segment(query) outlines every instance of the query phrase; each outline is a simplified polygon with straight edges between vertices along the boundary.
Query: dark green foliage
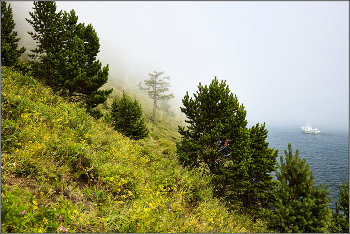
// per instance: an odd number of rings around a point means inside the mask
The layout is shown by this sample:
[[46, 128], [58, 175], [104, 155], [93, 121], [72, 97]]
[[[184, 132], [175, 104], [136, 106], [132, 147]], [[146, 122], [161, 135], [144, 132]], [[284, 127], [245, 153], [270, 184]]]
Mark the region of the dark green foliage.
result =
[[[188, 129], [179, 126], [179, 132], [182, 136], [181, 144], [177, 144], [177, 150], [180, 157], [180, 161], [186, 166], [195, 167], [199, 167], [203, 162], [207, 165], [211, 173], [215, 173], [224, 163], [230, 154], [229, 149], [233, 142], [231, 139], [236, 139], [236, 136], [246, 127], [247, 121], [245, 120], [246, 112], [243, 105], [239, 106], [238, 99], [231, 93], [225, 81], [220, 84], [215, 77], [209, 87], [199, 84], [197, 94], [193, 94], [194, 98], [189, 98], [188, 91], [182, 101], [185, 108], [181, 107], [181, 111], [186, 114], [187, 120], [184, 121], [189, 124]], [[224, 146], [226, 139], [230, 139], [226, 147]]]
[[59, 86], [59, 70], [60, 72], [59, 62], [65, 59], [62, 49], [62, 36], [64, 33], [64, 22], [62, 19], [63, 15], [62, 11], [56, 13], [56, 3], [52, 1], [34, 1], [34, 12], [29, 12], [32, 19], [26, 19], [32, 26], [35, 32], [28, 32], [37, 44], [37, 48], [30, 50], [34, 54], [29, 54], [27, 55], [35, 61], [31, 61], [32, 74], [36, 77], [44, 81], [48, 85], [55, 90], [59, 89], [55, 87]]
[[67, 97], [71, 101], [84, 103], [88, 112], [97, 118], [102, 117], [101, 113], [93, 109], [101, 103], [105, 102], [112, 90], [98, 90], [108, 81], [108, 65], [102, 68], [101, 62], [96, 59], [100, 47], [99, 40], [95, 31], [91, 25], [78, 24], [78, 18], [73, 10], [69, 13], [60, 11], [56, 14], [56, 6], [55, 2], [49, 1], [43, 2], [34, 2], [34, 12], [29, 12], [33, 20], [26, 20], [34, 27], [35, 33], [29, 32], [33, 39], [38, 41], [37, 49], [31, 50], [34, 54], [30, 55], [33, 59], [39, 59], [39, 61], [32, 62], [33, 74], [43, 80], [63, 97]]
[[152, 98], [154, 103], [152, 120], [156, 119], [155, 118], [157, 105], [157, 101], [160, 100], [169, 100], [170, 98], [174, 98], [173, 94], [165, 95], [161, 95], [161, 93], [162, 93], [169, 90], [168, 87], [170, 87], [169, 83], [164, 80], [164, 79], [169, 80], [170, 78], [169, 76], [161, 78], [159, 76], [165, 73], [163, 72], [158, 72], [154, 71], [154, 74], [149, 73], [150, 77], [150, 79], [149, 80], [145, 80], [145, 84], [148, 88], [142, 88], [141, 85], [141, 81], [139, 84], [140, 89], [145, 90], [146, 90], [150, 98]]
[[141, 106], [136, 99], [133, 102], [130, 97], [123, 91], [123, 94], [121, 98], [113, 101], [111, 108], [111, 113], [112, 125], [114, 129], [120, 132], [124, 135], [132, 139], [137, 140], [147, 137], [149, 132], [145, 124], [144, 120], [142, 116], [142, 110]]
[[265, 128], [265, 122], [264, 125], [259, 126], [259, 124], [257, 124], [250, 129], [250, 148], [251, 152], [252, 162], [248, 171], [248, 174], [250, 178], [250, 185], [246, 193], [241, 195], [242, 201], [243, 199], [245, 207], [259, 207], [260, 205], [264, 208], [266, 208], [268, 203], [274, 200], [273, 190], [274, 190], [277, 184], [277, 181], [273, 180], [273, 176], [270, 173], [275, 170], [275, 166], [277, 162], [276, 158], [278, 154], [278, 150], [271, 149], [267, 146], [270, 144], [266, 141], [268, 132]]
[[273, 209], [266, 213], [269, 218], [269, 224], [272, 229], [278, 232], [303, 232], [310, 233], [326, 232], [330, 222], [331, 212], [330, 208], [327, 207], [331, 198], [328, 198], [328, 185], [323, 190], [321, 186], [313, 185], [314, 182], [312, 173], [309, 169], [309, 164], [305, 163], [306, 159], [301, 160], [299, 157], [299, 152], [297, 149], [295, 155], [292, 154], [292, 149], [291, 144], [288, 144], [288, 148], [289, 154], [285, 149], [286, 160], [285, 164], [281, 155], [281, 165], [277, 164], [278, 172], [276, 169], [276, 175], [279, 183], [275, 192], [276, 200], [269, 204]]
[[61, 89], [61, 95], [68, 97], [71, 100], [84, 102], [88, 108], [94, 108], [99, 104], [105, 102], [112, 89], [108, 90], [98, 90], [101, 86], [107, 83], [109, 70], [108, 65], [102, 68], [102, 65], [100, 61], [96, 59], [100, 47], [99, 40], [96, 33], [91, 24], [86, 26], [81, 23], [77, 24], [78, 17], [75, 14], [74, 9], [69, 14], [65, 13], [66, 17], [65, 27], [66, 35], [63, 39], [66, 43], [65, 49], [66, 51], [66, 58], [61, 65], [61, 83], [63, 86]]
[[187, 118], [186, 122], [189, 124], [186, 131], [184, 127], [179, 127], [179, 132], [182, 136], [181, 142], [177, 144], [177, 152], [181, 163], [185, 166], [206, 168], [207, 172], [212, 175], [212, 182], [215, 187], [214, 193], [218, 196], [224, 198], [228, 201], [236, 203], [238, 200], [246, 206], [255, 206], [263, 202], [270, 201], [273, 197], [271, 193], [275, 186], [271, 176], [267, 174], [273, 170], [276, 162], [276, 152], [268, 148], [268, 143], [265, 142], [268, 130], [264, 129], [265, 125], [253, 127], [251, 130], [247, 128], [246, 113], [243, 105], [239, 105], [237, 97], [232, 94], [225, 81], [220, 82], [215, 78], [210, 85], [203, 87], [200, 82], [199, 89], [192, 100], [187, 93], [182, 101], [184, 106], [181, 111], [185, 113]]
[[19, 38], [17, 38], [17, 32], [13, 31], [15, 27], [11, 5], [10, 3], [7, 7], [7, 4], [5, 1], [1, 1], [1, 64], [4, 66], [15, 66], [18, 62], [18, 58], [27, 50], [23, 47], [17, 50]]
[[[339, 188], [340, 192], [339, 193], [339, 198], [337, 203], [336, 201], [336, 213], [332, 212], [332, 220], [331, 224], [330, 231], [334, 233], [349, 233], [349, 182], [348, 180], [346, 185], [344, 179], [342, 187], [340, 185]], [[342, 211], [342, 213], [339, 212]]]

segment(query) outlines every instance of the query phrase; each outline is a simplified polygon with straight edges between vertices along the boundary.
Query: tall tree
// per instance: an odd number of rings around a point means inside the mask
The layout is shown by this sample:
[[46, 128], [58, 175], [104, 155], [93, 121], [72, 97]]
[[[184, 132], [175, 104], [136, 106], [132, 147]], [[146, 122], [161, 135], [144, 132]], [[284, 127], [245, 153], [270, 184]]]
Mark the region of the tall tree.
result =
[[65, 59], [63, 51], [62, 38], [64, 34], [64, 21], [62, 11], [56, 13], [56, 3], [53, 1], [33, 1], [34, 6], [33, 8], [34, 12], [29, 12], [32, 19], [26, 19], [28, 23], [30, 23], [35, 32], [27, 32], [37, 42], [37, 48], [29, 50], [34, 53], [27, 55], [34, 60], [31, 63], [32, 72], [34, 76], [44, 81], [48, 85], [55, 90], [59, 90], [59, 73], [60, 69], [59, 62]]
[[7, 3], [5, 1], [1, 1], [1, 64], [5, 66], [11, 66], [15, 65], [18, 61], [18, 59], [21, 55], [21, 54], [25, 52], [26, 49], [23, 47], [19, 49], [17, 49], [20, 38], [17, 38], [17, 31], [13, 31], [15, 27], [15, 22], [14, 24], [12, 9], [10, 3], [7, 7]]
[[269, 205], [273, 208], [265, 213], [269, 219], [269, 226], [275, 231], [284, 233], [289, 232], [305, 232], [310, 233], [327, 232], [330, 223], [331, 211], [327, 206], [331, 198], [328, 198], [328, 185], [323, 190], [321, 186], [313, 185], [314, 182], [312, 173], [309, 169], [309, 164], [305, 163], [306, 159], [301, 160], [299, 157], [299, 152], [297, 149], [295, 155], [292, 154], [292, 149], [291, 144], [288, 144], [288, 153], [285, 149], [286, 163], [282, 162], [284, 157], [280, 156], [281, 164], [277, 164], [276, 176], [279, 183], [275, 192], [276, 200]]
[[330, 231], [334, 233], [349, 233], [349, 180], [345, 185], [345, 181], [343, 179], [343, 185], [339, 187], [338, 202], [336, 202], [336, 213], [332, 212], [332, 219], [331, 224]]
[[147, 92], [147, 93], [151, 99], [153, 99], [154, 104], [153, 109], [153, 113], [152, 120], [154, 120], [156, 114], [157, 102], [159, 100], [169, 100], [170, 98], [174, 98], [173, 94], [166, 95], [162, 95], [160, 94], [169, 90], [168, 87], [171, 87], [169, 83], [164, 80], [169, 80], [170, 78], [169, 76], [165, 77], [158, 77], [163, 74], [165, 73], [163, 72], [158, 72], [154, 71], [154, 74], [148, 73], [150, 75], [150, 79], [148, 80], [144, 80], [145, 84], [148, 88], [142, 88], [141, 85], [141, 81], [139, 84], [140, 89], [148, 91]]
[[102, 68], [102, 63], [96, 58], [100, 48], [99, 39], [91, 24], [86, 26], [82, 23], [78, 23], [78, 18], [73, 10], [69, 13], [60, 11], [56, 14], [56, 6], [55, 2], [49, 1], [44, 2], [34, 2], [34, 13], [30, 12], [32, 20], [26, 19], [33, 26], [35, 33], [31, 32], [29, 33], [34, 40], [38, 40], [38, 45], [36, 49], [30, 50], [35, 54], [29, 55], [34, 59], [39, 59], [39, 61], [33, 63], [34, 74], [46, 80], [47, 84], [60, 93], [61, 96], [67, 97], [70, 101], [80, 102], [84, 104], [89, 112], [96, 117], [102, 116], [98, 111], [93, 109], [99, 104], [105, 102], [112, 89], [108, 90], [99, 90], [108, 81], [108, 65]]
[[136, 99], [133, 102], [130, 97], [123, 91], [123, 94], [121, 98], [113, 101], [111, 108], [111, 113], [112, 125], [114, 129], [131, 138], [131, 139], [138, 140], [147, 137], [149, 132], [144, 121], [142, 114], [142, 110], [141, 106]]
[[248, 170], [252, 160], [249, 147], [250, 141], [249, 131], [246, 127], [247, 123], [246, 118], [246, 112], [243, 105], [240, 105], [236, 96], [231, 93], [226, 81], [219, 82], [216, 77], [209, 86], [203, 86], [199, 82], [198, 91], [190, 99], [188, 92], [182, 101], [184, 107], [181, 107], [181, 111], [186, 114], [187, 120], [184, 121], [190, 125], [186, 128], [179, 126], [179, 132], [182, 136], [181, 142], [177, 144], [177, 152], [181, 163], [185, 166], [206, 168], [207, 172], [213, 175], [213, 184], [215, 185], [216, 195], [230, 199], [238, 199], [238, 195], [245, 192], [249, 184], [249, 179]]
[[82, 23], [77, 23], [78, 18], [76, 15], [74, 9], [68, 14], [66, 13], [65, 31], [64, 44], [65, 42], [64, 50], [66, 59], [61, 63], [60, 76], [62, 86], [61, 89], [61, 94], [69, 98], [69, 100], [84, 102], [90, 111], [99, 104], [105, 102], [112, 89], [108, 90], [99, 90], [101, 86], [107, 82], [108, 78], [108, 65], [102, 68], [102, 63], [96, 58], [100, 47], [98, 35], [91, 24], [86, 26]]
[[277, 181], [273, 180], [273, 177], [270, 173], [275, 170], [275, 166], [277, 162], [276, 158], [278, 154], [278, 150], [271, 149], [267, 146], [270, 144], [266, 141], [268, 132], [265, 128], [265, 123], [260, 126], [257, 124], [250, 129], [250, 151], [252, 159], [252, 162], [249, 167], [248, 173], [249, 177], [250, 185], [247, 191], [240, 195], [242, 201], [243, 200], [245, 206], [251, 209], [254, 207], [258, 208], [260, 207], [267, 208], [267, 204], [275, 199], [273, 191], [277, 185]]

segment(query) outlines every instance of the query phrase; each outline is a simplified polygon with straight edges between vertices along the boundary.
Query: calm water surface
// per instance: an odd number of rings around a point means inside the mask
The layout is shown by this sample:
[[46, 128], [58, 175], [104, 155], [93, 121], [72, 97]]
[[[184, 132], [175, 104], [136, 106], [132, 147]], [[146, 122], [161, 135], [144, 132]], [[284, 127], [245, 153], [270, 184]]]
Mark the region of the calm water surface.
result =
[[[281, 128], [267, 127], [268, 135], [267, 142], [269, 142], [269, 147], [274, 148], [279, 150], [279, 155], [285, 157], [284, 150], [288, 150], [288, 143], [291, 143], [294, 156], [296, 149], [299, 149], [299, 158], [306, 158], [306, 163], [310, 164], [310, 168], [313, 172], [314, 180], [314, 184], [318, 185], [323, 184], [323, 188], [328, 184], [329, 195], [332, 199], [328, 206], [335, 212], [335, 203], [338, 199], [339, 185], [342, 185], [342, 178], [345, 182], [349, 180], [349, 132], [347, 131], [323, 129], [319, 129], [321, 132], [317, 135], [303, 133], [299, 125], [296, 127]], [[278, 156], [277, 160], [280, 164], [280, 160]]]

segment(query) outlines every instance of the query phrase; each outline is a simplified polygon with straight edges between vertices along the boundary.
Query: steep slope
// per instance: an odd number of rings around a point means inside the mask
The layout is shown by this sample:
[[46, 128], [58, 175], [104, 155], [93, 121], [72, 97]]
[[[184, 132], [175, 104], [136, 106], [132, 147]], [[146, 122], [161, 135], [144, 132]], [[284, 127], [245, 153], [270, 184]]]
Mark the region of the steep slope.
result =
[[[185, 126], [186, 124], [182, 116], [177, 115], [174, 117], [170, 115], [164, 110], [160, 108], [157, 108], [156, 117], [154, 121], [150, 121], [149, 118], [153, 113], [153, 100], [143, 91], [138, 89], [137, 85], [126, 84], [115, 80], [111, 80], [102, 88], [108, 89], [113, 88], [113, 92], [108, 99], [105, 104], [99, 106], [98, 108], [103, 114], [109, 111], [114, 98], [120, 98], [124, 90], [129, 96], [138, 100], [142, 107], [144, 115], [144, 118], [150, 131], [150, 136], [146, 139], [139, 141], [147, 145], [157, 145], [158, 147], [152, 149], [165, 154], [170, 153], [170, 152], [174, 153], [176, 149], [175, 142], [180, 140], [180, 135], [178, 132], [178, 126]], [[171, 107], [171, 109], [178, 109], [175, 107]]]
[[175, 130], [170, 130], [165, 126], [175, 126], [163, 112], [162, 121], [149, 124], [152, 138], [158, 142], [159, 148], [150, 137], [138, 142], [128, 139], [108, 126], [101, 120], [96, 121], [76, 104], [68, 102], [53, 94], [51, 90], [30, 77], [24, 76], [8, 67], [1, 67], [1, 202], [1, 227], [3, 232], [183, 232], [268, 232], [260, 221], [255, 223], [248, 217], [227, 211], [223, 205], [212, 196], [212, 189], [209, 185], [210, 178], [195, 170], [190, 171], [180, 166], [174, 153], [174, 142], [177, 138]]

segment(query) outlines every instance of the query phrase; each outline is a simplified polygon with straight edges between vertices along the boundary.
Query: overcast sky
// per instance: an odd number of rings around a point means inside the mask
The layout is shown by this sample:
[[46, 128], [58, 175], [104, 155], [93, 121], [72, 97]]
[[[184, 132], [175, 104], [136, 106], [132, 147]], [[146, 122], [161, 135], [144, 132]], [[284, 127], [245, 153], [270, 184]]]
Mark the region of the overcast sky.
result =
[[[166, 76], [170, 76], [171, 90], [182, 98], [188, 90], [190, 95], [197, 91], [199, 82], [209, 85], [215, 75], [220, 80], [226, 80], [232, 92], [237, 95], [239, 102], [246, 106], [248, 126], [266, 122], [266, 126], [285, 125], [300, 127], [307, 124], [320, 129], [340, 128], [348, 129], [349, 117], [349, 3], [332, 1], [324, 2], [298, 2], [292, 1], [284, 2], [238, 2], [234, 1], [186, 2], [133, 2], [107, 1], [103, 2], [79, 1], [57, 1], [57, 9], [65, 11], [75, 10], [80, 22], [93, 25], [100, 39], [101, 44], [99, 58], [104, 65], [109, 64], [111, 78], [123, 76], [139, 82], [149, 78], [148, 73], [155, 71], [164, 71]], [[31, 10], [31, 5], [8, 1], [14, 6], [13, 11], [25, 8]], [[21, 24], [27, 23], [23, 18], [23, 22], [15, 22]]]

